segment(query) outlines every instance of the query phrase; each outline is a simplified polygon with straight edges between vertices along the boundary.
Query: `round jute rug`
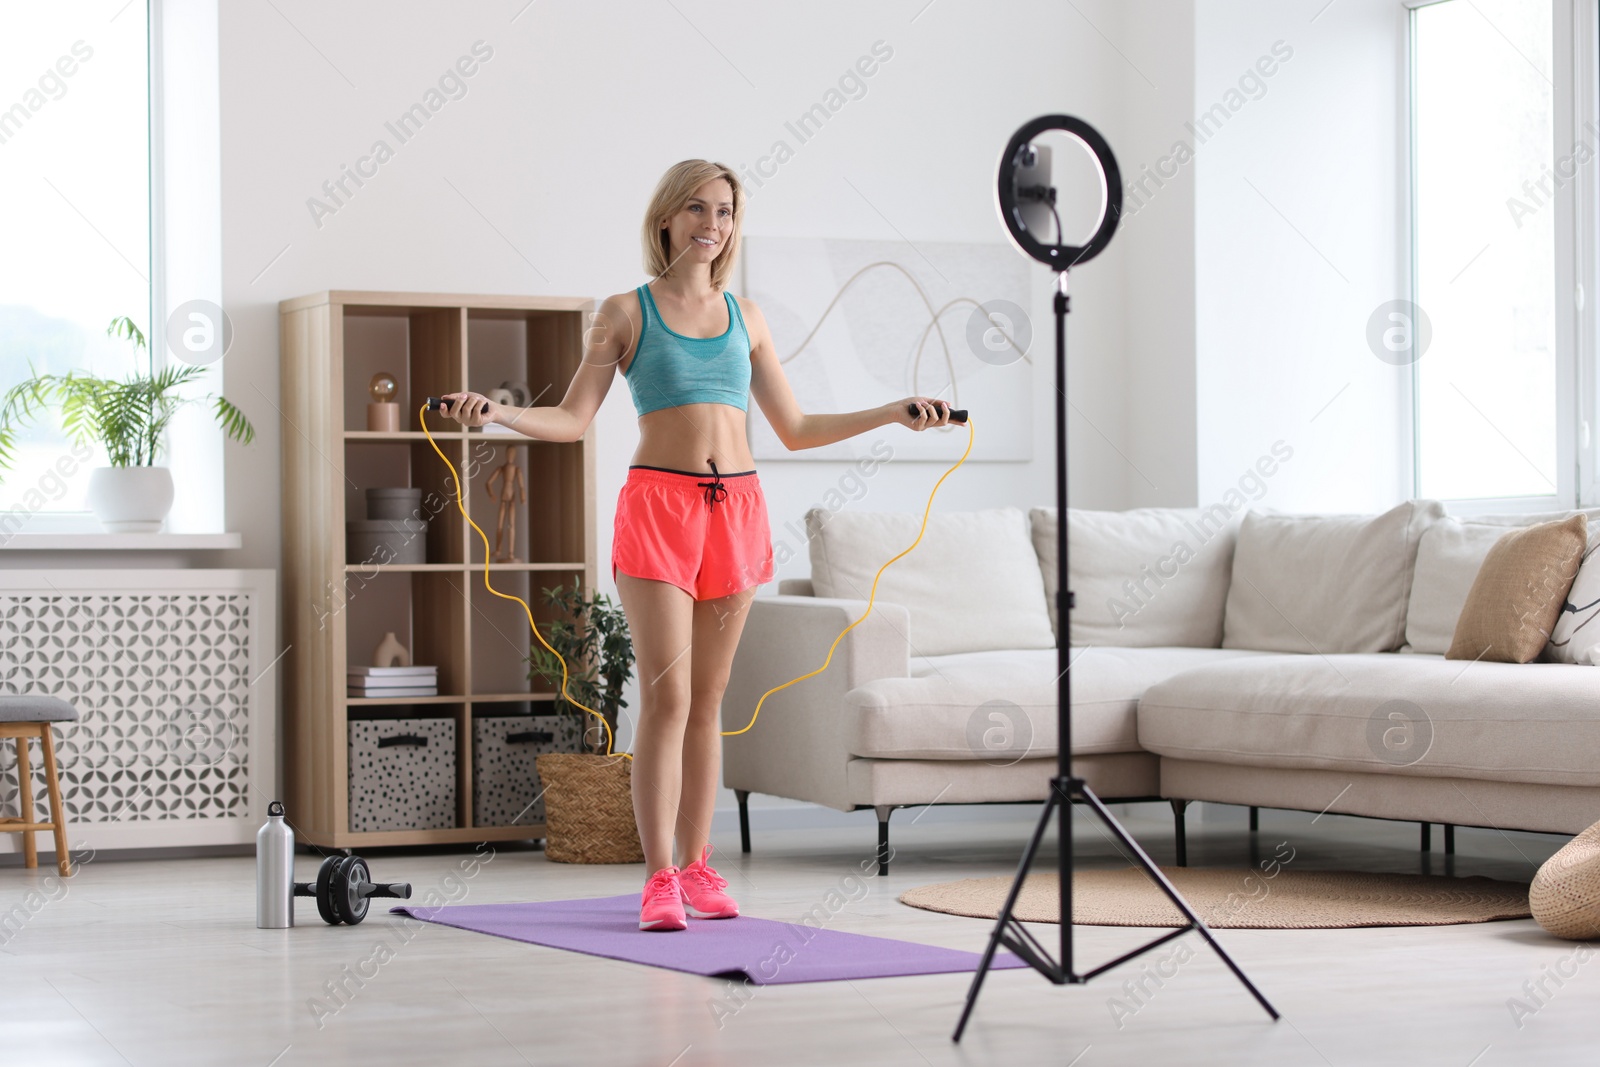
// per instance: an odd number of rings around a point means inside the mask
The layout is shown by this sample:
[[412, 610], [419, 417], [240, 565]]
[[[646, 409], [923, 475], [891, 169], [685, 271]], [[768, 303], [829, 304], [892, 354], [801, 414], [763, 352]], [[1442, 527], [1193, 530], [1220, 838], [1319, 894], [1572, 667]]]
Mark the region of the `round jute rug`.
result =
[[[1305, 929], [1463, 924], [1530, 917], [1527, 885], [1484, 878], [1279, 869], [1272, 875], [1249, 869], [1162, 868], [1165, 875], [1206, 924], [1218, 928]], [[1140, 868], [1116, 870], [1079, 870], [1073, 878], [1073, 917], [1076, 925], [1148, 927], [1178, 927], [1186, 920]], [[1011, 875], [940, 883], [907, 890], [898, 899], [904, 904], [927, 910], [979, 918], [995, 919], [1012, 882]], [[1028, 876], [1013, 913], [1023, 922], [1059, 923], [1058, 875], [1039, 871]]]

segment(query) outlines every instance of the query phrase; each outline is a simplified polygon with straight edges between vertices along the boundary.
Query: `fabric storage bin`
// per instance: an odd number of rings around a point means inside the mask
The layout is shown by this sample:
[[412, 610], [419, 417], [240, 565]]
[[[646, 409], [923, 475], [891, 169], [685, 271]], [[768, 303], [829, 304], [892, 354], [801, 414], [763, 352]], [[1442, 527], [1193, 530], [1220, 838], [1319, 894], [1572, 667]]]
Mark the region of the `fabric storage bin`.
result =
[[487, 827], [540, 824], [545, 821], [543, 790], [535, 764], [536, 756], [549, 752], [581, 752], [584, 722], [571, 714], [480, 716], [475, 714], [473, 756], [474, 825]]
[[456, 825], [457, 776], [456, 769], [456, 725], [453, 717], [420, 718], [352, 719], [348, 723], [349, 779], [349, 828], [352, 832], [451, 828]]

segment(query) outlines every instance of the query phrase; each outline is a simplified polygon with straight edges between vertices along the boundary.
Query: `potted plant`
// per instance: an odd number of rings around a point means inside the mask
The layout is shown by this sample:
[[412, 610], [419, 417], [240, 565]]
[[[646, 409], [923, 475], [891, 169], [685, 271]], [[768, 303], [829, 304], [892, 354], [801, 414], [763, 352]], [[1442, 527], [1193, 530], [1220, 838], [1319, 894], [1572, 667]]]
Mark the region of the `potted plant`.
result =
[[47, 408], [58, 407], [63, 428], [77, 443], [102, 442], [111, 465], [92, 470], [87, 494], [91, 508], [106, 529], [115, 532], [158, 532], [173, 502], [174, 492], [170, 469], [156, 465], [166, 428], [178, 410], [189, 403], [212, 401], [215, 417], [229, 439], [249, 444], [255, 431], [244, 413], [223, 396], [180, 397], [181, 389], [204, 374], [205, 367], [186, 365], [155, 369], [143, 334], [128, 316], [113, 318], [106, 331], [108, 336], [126, 338], [146, 354], [148, 370], [117, 381], [75, 371], [64, 374], [37, 374], [11, 388], [0, 402], [0, 473], [15, 462], [18, 432]]
[[[552, 861], [586, 863], [631, 863], [643, 860], [631, 799], [631, 760], [620, 754], [604, 755], [608, 735], [614, 738], [619, 709], [628, 705], [621, 692], [632, 675], [634, 652], [624, 612], [606, 596], [595, 592], [586, 599], [579, 588], [542, 589], [544, 602], [558, 609], [565, 617], [550, 624], [548, 642], [567, 663], [566, 697], [562, 696], [562, 661], [540, 644], [531, 649], [531, 675], [556, 689], [555, 710], [566, 717], [580, 751], [542, 754], [536, 760], [546, 811], [546, 854]], [[604, 728], [574, 702], [588, 706], [606, 717]]]

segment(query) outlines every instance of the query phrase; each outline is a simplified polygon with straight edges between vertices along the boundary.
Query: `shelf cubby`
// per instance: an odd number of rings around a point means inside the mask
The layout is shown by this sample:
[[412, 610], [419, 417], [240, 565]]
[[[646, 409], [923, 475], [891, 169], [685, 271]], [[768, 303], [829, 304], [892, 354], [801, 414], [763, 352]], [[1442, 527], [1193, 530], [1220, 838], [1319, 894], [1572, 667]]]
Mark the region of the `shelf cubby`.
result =
[[[531, 636], [520, 605], [494, 597], [483, 588], [483, 546], [457, 508], [454, 484], [417, 420], [423, 397], [470, 389], [484, 394], [505, 382], [526, 384], [538, 407], [557, 404], [582, 359], [582, 339], [594, 302], [586, 298], [327, 291], [280, 303], [283, 414], [284, 568], [286, 643], [295, 650], [285, 662], [293, 676], [285, 691], [288, 801], [298, 834], [320, 848], [466, 843], [544, 836], [543, 824], [483, 828], [472, 821], [473, 715], [551, 714], [554, 689], [527, 678]], [[495, 588], [525, 597], [545, 634], [555, 612], [540, 602], [540, 588], [561, 584], [592, 589], [597, 581], [593, 427], [578, 442], [560, 443], [483, 432], [431, 414], [426, 428], [461, 476], [469, 513], [494, 542], [498, 508], [483, 487], [509, 450], [524, 474], [528, 500], [516, 502], [516, 563], [493, 564]], [[349, 826], [347, 728], [351, 718], [453, 717], [456, 728], [457, 818], [454, 828], [353, 832]], [[423, 489], [422, 517], [429, 521], [425, 564], [398, 564], [346, 559], [346, 521], [366, 518], [365, 489], [403, 486]], [[417, 663], [438, 666], [438, 697], [352, 698], [345, 691], [346, 665], [369, 663], [378, 640], [392, 630]], [[368, 383], [381, 370], [397, 378], [402, 431], [367, 431]]]

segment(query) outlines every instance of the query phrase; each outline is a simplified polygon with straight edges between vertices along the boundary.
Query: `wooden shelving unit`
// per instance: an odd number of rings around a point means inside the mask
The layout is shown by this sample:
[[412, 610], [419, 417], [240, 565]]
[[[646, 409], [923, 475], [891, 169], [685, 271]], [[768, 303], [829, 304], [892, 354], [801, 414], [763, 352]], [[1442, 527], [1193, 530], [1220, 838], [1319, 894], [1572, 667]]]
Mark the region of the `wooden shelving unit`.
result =
[[[587, 298], [327, 291], [280, 302], [284, 590], [286, 779], [290, 818], [303, 840], [327, 848], [459, 843], [543, 837], [544, 825], [480, 826], [473, 820], [473, 716], [553, 709], [554, 692], [532, 686], [526, 675], [530, 634], [520, 605], [491, 596], [483, 585], [484, 546], [457, 509], [452, 479], [416, 423], [423, 397], [470, 388], [483, 393], [505, 381], [525, 381], [541, 406], [557, 403], [581, 362], [583, 330], [595, 305]], [[465, 480], [462, 487], [471, 517], [493, 537], [498, 506], [485, 493], [485, 482], [510, 447], [526, 475], [528, 500], [517, 507], [516, 564], [494, 564], [493, 585], [530, 601], [542, 630], [552, 614], [538, 599], [540, 588], [560, 584], [593, 589], [597, 580], [594, 427], [577, 443], [554, 443], [470, 429], [433, 415], [428, 430]], [[378, 716], [450, 716], [456, 723], [457, 813], [452, 828], [365, 832], [349, 830], [347, 723], [352, 716]], [[346, 520], [365, 518], [365, 488], [389, 486], [421, 487], [428, 524], [426, 564], [381, 565], [346, 559]], [[385, 631], [394, 631], [418, 664], [437, 664], [440, 696], [392, 701], [346, 697], [346, 665], [367, 663]], [[399, 380], [403, 431], [368, 432], [365, 420], [369, 381], [380, 370]]]

